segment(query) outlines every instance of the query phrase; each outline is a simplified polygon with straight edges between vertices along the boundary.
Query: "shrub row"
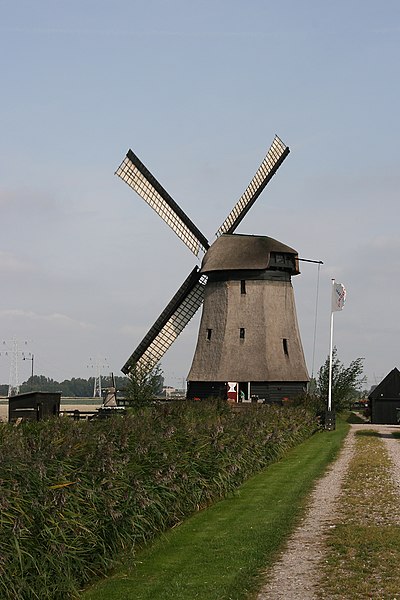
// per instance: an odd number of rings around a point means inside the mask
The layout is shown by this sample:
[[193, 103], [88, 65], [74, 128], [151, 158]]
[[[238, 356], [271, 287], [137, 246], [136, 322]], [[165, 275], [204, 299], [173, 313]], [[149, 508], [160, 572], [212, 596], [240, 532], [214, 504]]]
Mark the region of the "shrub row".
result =
[[228, 494], [250, 476], [281, 456], [288, 449], [312, 434], [317, 428], [316, 419], [302, 407], [252, 407], [237, 413], [213, 403], [186, 403], [147, 408], [126, 416], [91, 422], [76, 422], [61, 418], [39, 423], [28, 423], [15, 427], [6, 424], [0, 425], [0, 598], [17, 600], [76, 598], [80, 589], [92, 579], [109, 571], [120, 555], [134, 552], [162, 531], [178, 523], [186, 516]]

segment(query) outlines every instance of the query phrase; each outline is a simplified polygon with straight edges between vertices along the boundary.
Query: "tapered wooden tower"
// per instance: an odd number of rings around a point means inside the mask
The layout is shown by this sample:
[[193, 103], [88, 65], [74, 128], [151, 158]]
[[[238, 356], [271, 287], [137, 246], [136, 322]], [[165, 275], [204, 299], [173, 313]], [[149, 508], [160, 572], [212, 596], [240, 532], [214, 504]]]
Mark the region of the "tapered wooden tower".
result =
[[237, 227], [289, 153], [289, 148], [276, 136], [267, 154], [249, 185], [217, 232], [217, 239], [212, 245], [130, 149], [116, 173], [150, 205], [175, 232], [197, 257], [200, 251], [206, 252], [200, 269], [196, 266], [186, 279], [121, 370], [127, 374], [136, 366], [150, 369], [159, 361], [204, 301], [204, 305], [196, 351], [188, 378], [188, 398], [202, 398], [213, 396], [227, 397], [234, 401], [256, 398], [272, 401], [297, 396], [303, 391], [308, 379], [297, 322], [291, 277], [299, 273], [297, 251], [269, 237], [233, 234]]
[[223, 395], [229, 381], [233, 399], [242, 397], [247, 400], [257, 397], [269, 401], [277, 401], [302, 394], [308, 381], [308, 376], [298, 327], [291, 276], [299, 273], [297, 251], [269, 237], [241, 235], [222, 235], [211, 247], [204, 257], [201, 271], [208, 277], [204, 297], [204, 304], [195, 354], [188, 378], [188, 396], [201, 398]]

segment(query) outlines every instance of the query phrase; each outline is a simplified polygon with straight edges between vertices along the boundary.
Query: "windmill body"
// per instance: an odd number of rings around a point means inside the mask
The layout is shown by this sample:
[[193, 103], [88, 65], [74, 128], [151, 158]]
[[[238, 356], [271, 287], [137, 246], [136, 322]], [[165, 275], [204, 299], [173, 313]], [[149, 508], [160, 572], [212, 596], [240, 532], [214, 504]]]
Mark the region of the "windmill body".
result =
[[297, 251], [269, 237], [233, 234], [235, 230], [289, 153], [289, 148], [276, 136], [267, 154], [249, 185], [217, 232], [217, 239], [211, 246], [203, 235], [130, 149], [116, 173], [154, 209], [197, 257], [200, 250], [205, 252], [201, 268], [194, 268], [123, 367], [122, 371], [128, 375], [136, 365], [150, 369], [159, 361], [187, 324], [204, 301], [197, 346], [188, 378], [188, 398], [225, 397], [237, 402], [240, 398], [248, 401], [256, 397], [271, 401], [297, 396], [304, 391], [308, 378], [297, 321], [291, 277], [299, 273]]
[[240, 394], [247, 400], [256, 397], [270, 401], [299, 395], [304, 391], [308, 378], [298, 326], [291, 277], [299, 273], [296, 250], [266, 236], [234, 235], [221, 235], [204, 256], [201, 270], [208, 278], [204, 293], [204, 304], [195, 354], [188, 378], [188, 398], [202, 398], [223, 395], [228, 381], [234, 383], [236, 395]]

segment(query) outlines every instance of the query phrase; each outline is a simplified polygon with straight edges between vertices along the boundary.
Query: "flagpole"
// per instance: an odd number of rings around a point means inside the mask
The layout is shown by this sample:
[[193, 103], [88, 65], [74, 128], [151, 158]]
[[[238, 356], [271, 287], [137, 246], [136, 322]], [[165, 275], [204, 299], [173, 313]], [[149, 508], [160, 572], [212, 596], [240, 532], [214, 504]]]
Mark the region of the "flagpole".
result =
[[[328, 395], [328, 412], [332, 411], [331, 410], [332, 404], [332, 372], [333, 350], [333, 339], [334, 319], [334, 315], [333, 306], [331, 306], [331, 312], [330, 335], [330, 343], [329, 366], [329, 372]], [[332, 291], [335, 284], [335, 279], [332, 279]]]
[[335, 429], [335, 413], [332, 409], [332, 380], [333, 372], [333, 341], [334, 319], [334, 312], [342, 310], [346, 299], [346, 290], [344, 286], [335, 282], [335, 279], [332, 279], [332, 296], [331, 315], [330, 338], [329, 369], [328, 399], [325, 423], [325, 428], [329, 430]]

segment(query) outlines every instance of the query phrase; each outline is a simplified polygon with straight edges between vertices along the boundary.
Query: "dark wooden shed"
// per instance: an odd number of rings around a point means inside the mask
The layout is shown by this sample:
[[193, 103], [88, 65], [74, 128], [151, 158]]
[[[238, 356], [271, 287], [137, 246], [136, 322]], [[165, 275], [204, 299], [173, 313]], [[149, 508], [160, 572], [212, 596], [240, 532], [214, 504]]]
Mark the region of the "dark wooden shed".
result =
[[14, 422], [19, 418], [31, 421], [39, 421], [43, 419], [47, 419], [59, 415], [60, 407], [61, 392], [47, 392], [33, 391], [15, 395], [9, 397], [9, 422]]
[[369, 397], [371, 413], [371, 423], [378, 424], [400, 424], [400, 371], [395, 367], [370, 394]]

